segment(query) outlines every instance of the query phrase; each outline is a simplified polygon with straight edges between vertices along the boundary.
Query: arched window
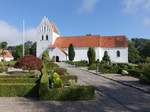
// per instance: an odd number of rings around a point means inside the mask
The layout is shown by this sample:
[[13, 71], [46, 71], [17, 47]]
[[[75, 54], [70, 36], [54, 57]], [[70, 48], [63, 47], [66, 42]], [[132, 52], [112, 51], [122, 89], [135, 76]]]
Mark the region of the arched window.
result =
[[44, 40], [44, 36], [42, 34], [42, 40]]
[[48, 40], [48, 35], [46, 35], [46, 40]]
[[116, 53], [117, 57], [120, 57], [120, 51], [117, 51]]

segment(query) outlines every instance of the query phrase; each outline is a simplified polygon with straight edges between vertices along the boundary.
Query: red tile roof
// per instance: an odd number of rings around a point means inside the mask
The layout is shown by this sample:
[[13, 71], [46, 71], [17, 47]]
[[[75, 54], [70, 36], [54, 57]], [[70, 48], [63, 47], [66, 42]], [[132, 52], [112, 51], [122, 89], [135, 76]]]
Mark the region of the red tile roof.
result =
[[76, 47], [97, 47], [110, 48], [123, 47], [125, 47], [123, 48], [128, 47], [128, 41], [126, 37], [127, 36], [102, 36], [94, 35], [91, 35], [87, 36], [75, 36], [65, 37], [61, 37], [57, 38], [54, 44], [55, 45], [51, 45], [48, 47], [52, 48], [51, 47], [68, 48], [69, 45], [72, 44]]

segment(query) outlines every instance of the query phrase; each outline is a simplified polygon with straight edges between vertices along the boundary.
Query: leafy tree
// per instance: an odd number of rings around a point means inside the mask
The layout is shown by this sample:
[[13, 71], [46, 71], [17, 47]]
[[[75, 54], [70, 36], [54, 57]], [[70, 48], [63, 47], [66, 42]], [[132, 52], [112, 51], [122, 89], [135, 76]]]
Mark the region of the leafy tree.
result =
[[134, 47], [134, 43], [131, 41], [129, 41], [128, 46], [128, 58], [130, 63], [139, 63], [141, 60], [140, 52], [137, 50], [138, 49]]
[[102, 59], [102, 63], [109, 64], [111, 63], [111, 61], [107, 51], [106, 52], [105, 50], [104, 55]]
[[150, 41], [149, 41], [145, 42], [145, 44], [143, 46], [143, 48], [141, 52], [144, 57], [150, 57]]
[[150, 57], [146, 57], [146, 58], [145, 62], [148, 63], [150, 63]]
[[7, 47], [8, 43], [6, 42], [1, 42], [0, 44], [0, 48], [3, 49], [7, 49]]
[[34, 42], [31, 47], [30, 50], [30, 55], [32, 55], [36, 56], [36, 42]]
[[15, 53], [14, 56], [15, 54], [15, 59], [19, 58], [23, 56], [23, 45], [17, 45], [15, 49]]
[[74, 60], [75, 56], [75, 52], [73, 44], [70, 44], [68, 49], [69, 51], [68, 52], [69, 60], [72, 61]]
[[27, 41], [27, 43], [26, 41], [24, 45], [25, 47], [25, 55], [30, 55], [30, 50], [32, 46], [33, 42], [32, 44], [32, 41]]
[[90, 47], [89, 48], [87, 54], [89, 62], [89, 66], [95, 63], [96, 58], [95, 54], [96, 55], [94, 48]]
[[0, 55], [4, 56], [5, 52], [3, 51], [7, 49], [7, 47], [8, 43], [6, 42], [1, 42], [0, 45], [1, 50], [2, 48], [2, 53], [1, 51]]

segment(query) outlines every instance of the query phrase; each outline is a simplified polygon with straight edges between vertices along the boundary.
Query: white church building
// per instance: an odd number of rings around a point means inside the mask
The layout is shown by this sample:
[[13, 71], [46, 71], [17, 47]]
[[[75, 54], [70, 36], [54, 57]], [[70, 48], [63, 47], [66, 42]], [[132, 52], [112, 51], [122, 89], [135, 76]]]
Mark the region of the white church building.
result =
[[53, 22], [49, 21], [47, 17], [44, 17], [40, 25], [38, 26], [37, 31], [38, 40], [37, 43], [37, 57], [41, 57], [43, 52], [48, 49], [50, 57], [56, 60], [57, 61], [64, 61], [68, 60], [68, 48], [70, 44], [73, 44], [75, 49], [75, 57], [74, 61], [87, 60], [88, 60], [87, 53], [89, 47], [94, 47], [95, 49], [96, 55], [96, 59], [102, 60], [103, 55], [104, 57], [104, 52], [107, 52], [110, 57], [112, 63], [128, 63], [128, 41], [126, 37], [127, 36], [122, 35], [112, 36], [106, 36], [94, 35], [76, 36], [61, 36], [57, 28]]

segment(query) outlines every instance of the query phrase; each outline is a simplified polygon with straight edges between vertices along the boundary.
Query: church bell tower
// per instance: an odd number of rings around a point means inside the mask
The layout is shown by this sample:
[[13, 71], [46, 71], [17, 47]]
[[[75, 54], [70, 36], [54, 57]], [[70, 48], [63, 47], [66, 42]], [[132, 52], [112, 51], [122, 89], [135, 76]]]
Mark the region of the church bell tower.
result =
[[42, 20], [40, 25], [38, 26], [37, 31], [37, 36], [38, 40], [37, 43], [36, 56], [40, 58], [41, 58], [42, 54], [45, 50], [50, 49], [48, 48], [51, 44], [52, 46], [57, 38], [58, 36], [59, 38], [59, 33], [55, 25], [53, 24], [55, 23], [50, 22], [47, 17], [44, 17]]

